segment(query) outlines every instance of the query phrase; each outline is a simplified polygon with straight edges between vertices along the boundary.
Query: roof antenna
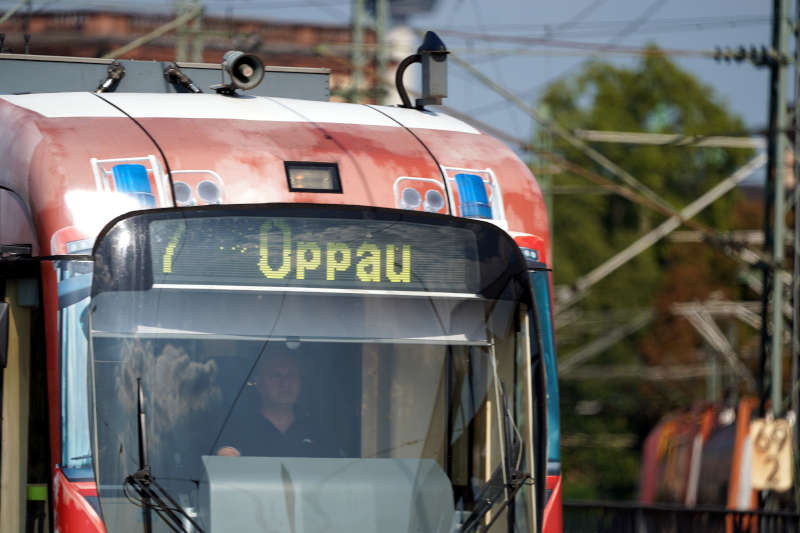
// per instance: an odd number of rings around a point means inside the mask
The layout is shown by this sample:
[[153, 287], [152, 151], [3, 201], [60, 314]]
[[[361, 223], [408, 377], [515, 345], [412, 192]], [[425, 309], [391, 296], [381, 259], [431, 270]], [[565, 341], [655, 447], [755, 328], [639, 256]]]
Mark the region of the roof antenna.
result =
[[95, 93], [113, 92], [117, 87], [119, 83], [125, 75], [125, 68], [119, 61], [115, 60], [109, 64], [107, 71], [107, 76], [101, 83], [96, 90]]
[[194, 83], [174, 62], [171, 62], [166, 65], [164, 72], [165, 77], [171, 84], [181, 86], [187, 91], [193, 93], [202, 93], [202, 90], [197, 87]]
[[403, 76], [407, 67], [416, 62], [422, 63], [422, 98], [416, 99], [414, 107], [420, 110], [424, 109], [424, 105], [440, 105], [443, 98], [447, 98], [447, 54], [450, 53], [438, 35], [431, 31], [427, 31], [424, 37], [422, 45], [418, 48], [417, 53], [407, 57], [400, 63], [396, 71], [395, 82], [398, 93], [402, 101], [402, 107], [413, 108], [403, 83]]

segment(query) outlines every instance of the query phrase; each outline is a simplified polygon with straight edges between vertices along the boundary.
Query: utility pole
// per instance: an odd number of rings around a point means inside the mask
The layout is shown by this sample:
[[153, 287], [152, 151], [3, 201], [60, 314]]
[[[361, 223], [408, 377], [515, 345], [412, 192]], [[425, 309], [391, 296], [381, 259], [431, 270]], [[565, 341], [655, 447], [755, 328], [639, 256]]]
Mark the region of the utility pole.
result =
[[[188, 21], [181, 24], [177, 29], [175, 47], [175, 61], [183, 62], [188, 60]], [[180, 17], [187, 13], [190, 9], [189, 0], [178, 0], [177, 7], [177, 15]]]
[[[797, 416], [800, 412], [800, 363], [798, 359], [800, 355], [800, 187], [800, 138], [797, 131], [800, 121], [800, 71], [796, 70], [793, 127], [794, 153], [793, 170], [794, 174], [793, 243], [792, 309], [792, 328], [790, 390], [790, 404], [792, 412]], [[795, 457], [794, 466], [794, 485], [795, 511], [800, 511], [800, 459]], [[796, 43], [795, 48], [795, 70], [800, 64], [800, 29], [795, 28]], [[793, 434], [794, 442], [794, 449], [797, 450], [800, 443], [800, 423], [795, 422]], [[800, 0], [796, 0], [795, 24], [800, 24]]]
[[191, 61], [194, 62], [200, 63], [204, 61], [204, 46], [205, 38], [203, 30], [203, 25], [204, 7], [199, 0], [195, 0], [193, 3], [193, 9], [200, 9], [200, 13], [193, 21], [191, 27]]
[[[24, 35], [30, 35], [30, 27], [32, 15], [32, 0], [28, 0], [26, 3], [26, 11], [23, 26], [23, 31]], [[28, 37], [25, 37], [26, 45], [25, 54], [29, 54], [28, 45]]]
[[113, 59], [124, 55], [133, 50], [178, 28], [196, 16], [201, 15], [199, 7], [190, 10], [173, 20], [134, 40], [127, 44], [104, 55], [101, 59]]
[[352, 94], [351, 99], [354, 103], [360, 101], [360, 92], [362, 84], [363, 69], [364, 63], [364, 24], [365, 0], [353, 0], [352, 9], [352, 40], [351, 57], [352, 73], [351, 78], [352, 82], [351, 89]]
[[379, 104], [383, 104], [384, 102], [388, 84], [387, 68], [389, 53], [388, 45], [389, 11], [389, 0], [375, 0], [375, 25], [377, 45], [376, 58], [376, 88], [377, 90], [376, 99]]
[[782, 382], [782, 363], [784, 347], [783, 334], [783, 284], [778, 281], [784, 262], [784, 193], [784, 154], [787, 144], [784, 132], [786, 127], [786, 67], [782, 59], [788, 56], [788, 36], [791, 29], [787, 17], [789, 0], [773, 0], [772, 48], [778, 53], [779, 59], [770, 63], [769, 140], [767, 186], [765, 190], [765, 249], [772, 252], [772, 267], [765, 267], [762, 310], [769, 313], [769, 320], [763, 320], [762, 331], [761, 379], [762, 409], [766, 400], [766, 389], [763, 384], [767, 381], [767, 365], [770, 371], [769, 384], [772, 414], [778, 418], [783, 413]]
[[[0, 18], [0, 25], [12, 17], [16, 12], [27, 5], [29, 6], [32, 0], [21, 0], [18, 4], [11, 8], [6, 11]], [[30, 11], [30, 9], [27, 10]]]

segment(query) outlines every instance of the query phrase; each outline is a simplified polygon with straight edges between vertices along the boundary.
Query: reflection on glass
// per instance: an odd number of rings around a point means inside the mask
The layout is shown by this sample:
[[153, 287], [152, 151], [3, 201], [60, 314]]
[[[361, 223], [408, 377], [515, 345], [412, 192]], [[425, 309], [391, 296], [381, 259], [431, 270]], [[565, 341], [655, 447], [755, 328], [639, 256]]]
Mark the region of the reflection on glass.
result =
[[550, 291], [549, 271], [532, 271], [530, 275], [536, 301], [539, 307], [537, 314], [539, 330], [541, 337], [545, 366], [547, 397], [548, 436], [548, 442], [547, 459], [552, 464], [558, 464], [560, 460], [560, 431], [559, 398], [555, 345], [553, 337], [551, 298]]
[[65, 474], [72, 479], [90, 479], [92, 475], [91, 468], [92, 464], [89, 431], [87, 392], [87, 361], [88, 351], [86, 315], [89, 302], [89, 292], [91, 281], [92, 263], [83, 261], [62, 261], [56, 263], [58, 282], [59, 308], [59, 351], [61, 360], [62, 450], [61, 466]]
[[283, 342], [171, 339], [103, 339], [96, 341], [98, 395], [105, 400], [98, 404], [99, 415], [115, 438], [107, 443], [100, 457], [109, 457], [110, 448], [118, 452], [115, 464], [100, 464], [101, 470], [113, 469], [112, 478], [120, 479], [139, 468], [136, 446], [136, 376], [147, 382], [146, 403], [151, 468], [162, 484], [196, 504], [198, 483], [203, 477], [202, 456], [215, 455], [275, 457], [432, 459], [451, 477], [455, 508], [471, 509], [477, 491], [500, 464], [500, 446], [490, 356], [486, 346], [453, 345], [322, 343], [303, 342], [293, 351]]

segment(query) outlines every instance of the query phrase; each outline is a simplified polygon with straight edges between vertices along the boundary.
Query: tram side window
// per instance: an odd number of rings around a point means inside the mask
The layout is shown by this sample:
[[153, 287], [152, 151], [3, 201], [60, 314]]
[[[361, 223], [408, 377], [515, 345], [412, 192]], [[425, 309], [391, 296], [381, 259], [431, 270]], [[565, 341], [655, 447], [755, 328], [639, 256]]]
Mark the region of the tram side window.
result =
[[531, 283], [534, 293], [537, 309], [538, 329], [541, 337], [546, 377], [548, 432], [547, 458], [549, 463], [548, 470], [556, 468], [556, 472], [560, 471], [560, 430], [558, 382], [556, 371], [557, 364], [553, 329], [550, 284], [550, 272], [546, 270], [534, 270], [530, 272]]
[[61, 432], [62, 444], [62, 468], [66, 476], [71, 479], [91, 479], [93, 475], [89, 432], [87, 386], [87, 364], [88, 346], [86, 321], [91, 281], [92, 263], [84, 261], [62, 261], [57, 263], [59, 307], [59, 339], [62, 422]]

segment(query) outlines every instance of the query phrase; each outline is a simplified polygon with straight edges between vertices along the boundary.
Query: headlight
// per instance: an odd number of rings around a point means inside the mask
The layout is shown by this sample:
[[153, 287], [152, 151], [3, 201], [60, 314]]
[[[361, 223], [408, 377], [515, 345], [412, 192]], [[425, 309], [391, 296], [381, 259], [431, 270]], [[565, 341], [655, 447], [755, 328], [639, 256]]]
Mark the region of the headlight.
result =
[[208, 180], [204, 180], [197, 184], [197, 195], [201, 201], [207, 204], [216, 204], [220, 203], [220, 190], [215, 182]]
[[435, 189], [429, 189], [425, 194], [424, 206], [424, 210], [430, 212], [437, 212], [441, 211], [445, 204], [444, 195], [443, 197], [442, 193]]
[[173, 188], [175, 197], [175, 201], [179, 206], [191, 205], [192, 201], [192, 192], [191, 188], [187, 183], [180, 181], [173, 182]]
[[415, 189], [410, 187], [406, 187], [402, 192], [401, 199], [401, 207], [407, 209], [416, 209], [421, 203], [421, 198], [420, 193]]

